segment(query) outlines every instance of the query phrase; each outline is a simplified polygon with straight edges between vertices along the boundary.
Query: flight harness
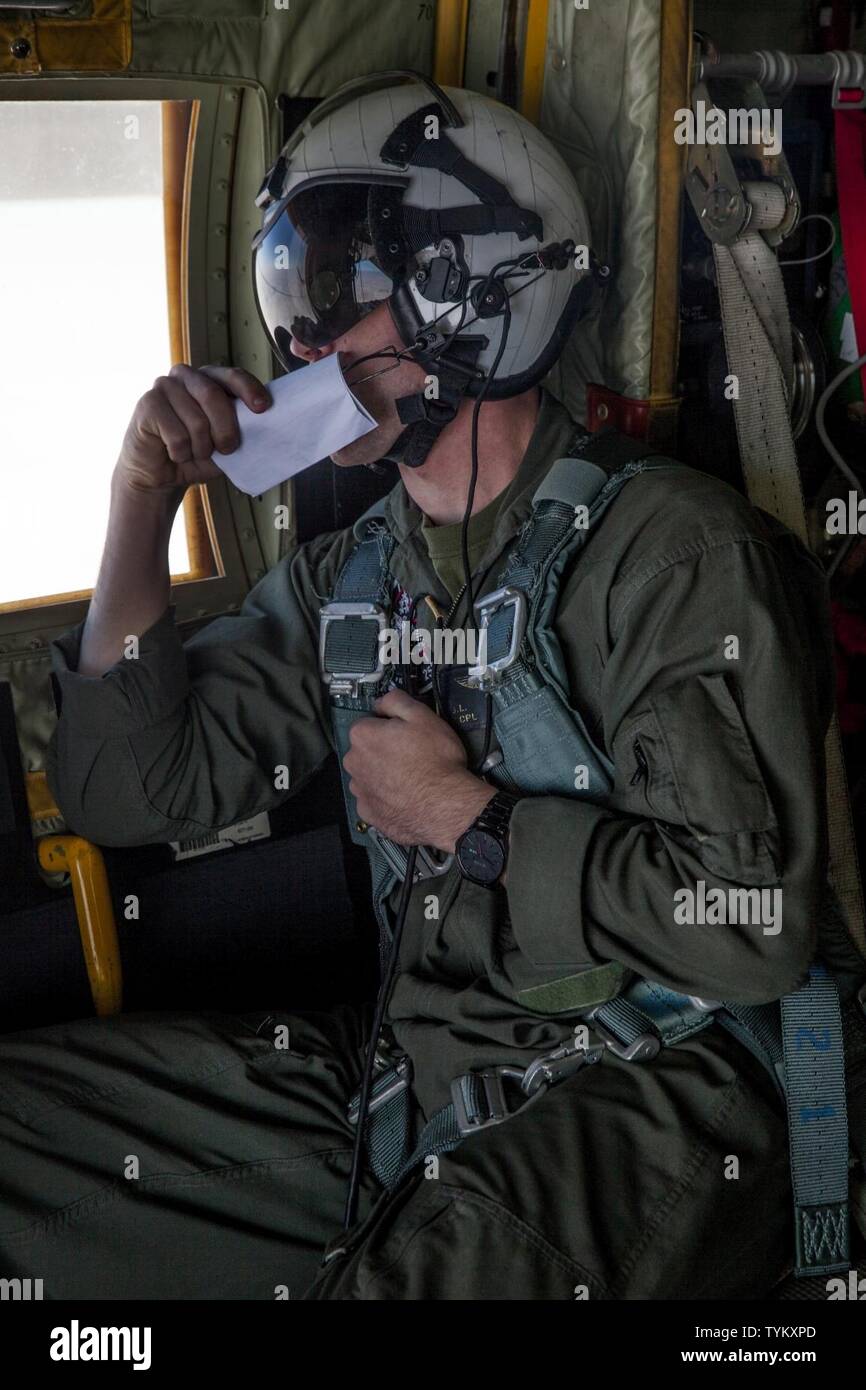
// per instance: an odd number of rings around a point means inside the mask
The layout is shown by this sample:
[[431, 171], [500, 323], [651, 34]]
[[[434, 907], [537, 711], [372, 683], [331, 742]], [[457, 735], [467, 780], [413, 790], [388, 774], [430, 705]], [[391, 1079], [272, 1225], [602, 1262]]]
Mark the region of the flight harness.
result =
[[[529, 1012], [582, 1018], [600, 1041], [587, 1045], [576, 1027], [575, 1036], [525, 1068], [505, 1065], [469, 1073], [452, 1081], [450, 1103], [433, 1115], [417, 1136], [410, 1101], [411, 1061], [380, 1054], [365, 1138], [375, 1177], [390, 1192], [422, 1161], [454, 1150], [466, 1137], [507, 1120], [555, 1084], [611, 1052], [626, 1062], [641, 1062], [719, 1022], [764, 1064], [787, 1108], [795, 1215], [796, 1274], [829, 1274], [849, 1269], [848, 1163], [849, 1159], [842, 1016], [837, 983], [818, 959], [802, 987], [778, 1003], [755, 1006], [690, 997], [638, 977], [614, 961], [517, 993]], [[490, 693], [501, 760], [487, 760], [490, 781], [529, 794], [581, 796], [602, 802], [612, 788], [613, 763], [592, 741], [580, 713], [569, 704], [567, 676], [553, 623], [562, 573], [574, 562], [596, 523], [631, 478], [647, 470], [686, 467], [612, 431], [593, 435], [580, 431], [567, 456], [556, 461], [532, 496], [532, 510], [509, 549], [495, 589], [475, 603], [488, 648], [479, 680]], [[342, 764], [355, 720], [372, 714], [375, 700], [389, 688], [393, 671], [382, 661], [379, 635], [391, 622], [390, 557], [396, 544], [384, 521], [384, 499], [362, 516], [354, 528], [358, 543], [341, 568], [331, 600], [321, 609], [320, 673], [329, 688], [332, 720], [351, 837], [369, 853], [382, 962], [387, 958], [391, 934], [387, 897], [406, 872], [407, 851], [361, 821]], [[437, 877], [451, 869], [452, 858], [420, 847], [415, 880]], [[350, 1104], [349, 1119], [357, 1122], [358, 1096]], [[866, 1009], [865, 986], [857, 1000]]]

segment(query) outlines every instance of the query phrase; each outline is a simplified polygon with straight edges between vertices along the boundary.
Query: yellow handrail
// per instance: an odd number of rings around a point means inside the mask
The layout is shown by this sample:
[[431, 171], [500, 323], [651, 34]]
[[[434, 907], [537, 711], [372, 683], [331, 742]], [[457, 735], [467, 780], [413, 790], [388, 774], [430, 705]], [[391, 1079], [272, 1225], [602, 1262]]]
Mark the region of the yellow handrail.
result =
[[26, 773], [26, 791], [31, 821], [38, 821], [59, 818], [60, 812], [53, 795], [48, 785], [46, 773], [42, 771]]
[[118, 938], [107, 874], [102, 853], [97, 847], [80, 837], [72, 835], [48, 835], [38, 841], [37, 849], [40, 866], [48, 873], [69, 872], [85, 963], [96, 1013], [100, 1018], [120, 1013], [122, 999], [122, 976]]
[[[48, 874], [69, 873], [84, 958], [96, 1013], [103, 1017], [119, 1013], [122, 1005], [122, 971], [117, 931], [107, 873], [101, 849], [82, 838], [71, 834], [50, 834], [36, 840], [37, 857], [41, 868]], [[31, 820], [36, 823], [57, 818], [61, 815], [43, 770], [26, 774], [26, 789]]]

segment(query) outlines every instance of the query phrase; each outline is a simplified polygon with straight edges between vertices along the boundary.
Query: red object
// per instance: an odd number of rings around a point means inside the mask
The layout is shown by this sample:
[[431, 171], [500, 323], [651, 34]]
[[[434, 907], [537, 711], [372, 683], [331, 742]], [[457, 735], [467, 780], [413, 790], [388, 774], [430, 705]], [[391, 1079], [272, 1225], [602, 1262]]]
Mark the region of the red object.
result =
[[587, 387], [587, 427], [592, 433], [610, 427], [639, 441], [645, 441], [647, 437], [651, 405], [650, 401], [627, 398], [603, 386], [590, 383]]
[[835, 643], [836, 689], [840, 728], [843, 735], [859, 734], [866, 729], [866, 704], [850, 698], [850, 658], [866, 656], [866, 620], [859, 614], [846, 609], [835, 601], [831, 605], [831, 614]]
[[[840, 219], [847, 277], [859, 353], [866, 351], [866, 218], [866, 110], [835, 109], [835, 157]], [[864, 398], [866, 398], [866, 364], [861, 370]], [[843, 100], [847, 94], [843, 91], [840, 96]]]

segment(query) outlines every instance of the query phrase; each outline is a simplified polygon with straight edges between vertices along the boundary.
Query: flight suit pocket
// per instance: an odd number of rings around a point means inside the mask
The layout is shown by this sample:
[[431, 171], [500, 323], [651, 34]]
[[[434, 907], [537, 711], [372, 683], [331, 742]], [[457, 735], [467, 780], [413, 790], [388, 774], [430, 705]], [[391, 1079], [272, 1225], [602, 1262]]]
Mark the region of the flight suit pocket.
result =
[[742, 715], [723, 675], [699, 675], [652, 694], [647, 709], [616, 736], [615, 753], [627, 809], [652, 816], [666, 833], [681, 841], [684, 831], [708, 872], [746, 884], [776, 883], [781, 879], [779, 825]]

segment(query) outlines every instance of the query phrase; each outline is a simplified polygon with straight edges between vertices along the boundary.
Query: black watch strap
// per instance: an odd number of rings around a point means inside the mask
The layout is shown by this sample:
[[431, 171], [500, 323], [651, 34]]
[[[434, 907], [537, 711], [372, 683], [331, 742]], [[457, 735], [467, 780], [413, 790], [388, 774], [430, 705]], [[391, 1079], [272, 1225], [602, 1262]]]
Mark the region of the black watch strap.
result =
[[[463, 877], [489, 888], [496, 887], [507, 862], [509, 825], [514, 809], [520, 798], [508, 792], [498, 791], [457, 841], [456, 858], [458, 869]], [[485, 854], [481, 847], [485, 838], [494, 842], [498, 848], [497, 853], [500, 859], [498, 868], [491, 866], [489, 852]]]
[[473, 824], [473, 828], [488, 831], [504, 841], [507, 834], [511, 817], [520, 797], [503, 790], [499, 790], [483, 809]]

